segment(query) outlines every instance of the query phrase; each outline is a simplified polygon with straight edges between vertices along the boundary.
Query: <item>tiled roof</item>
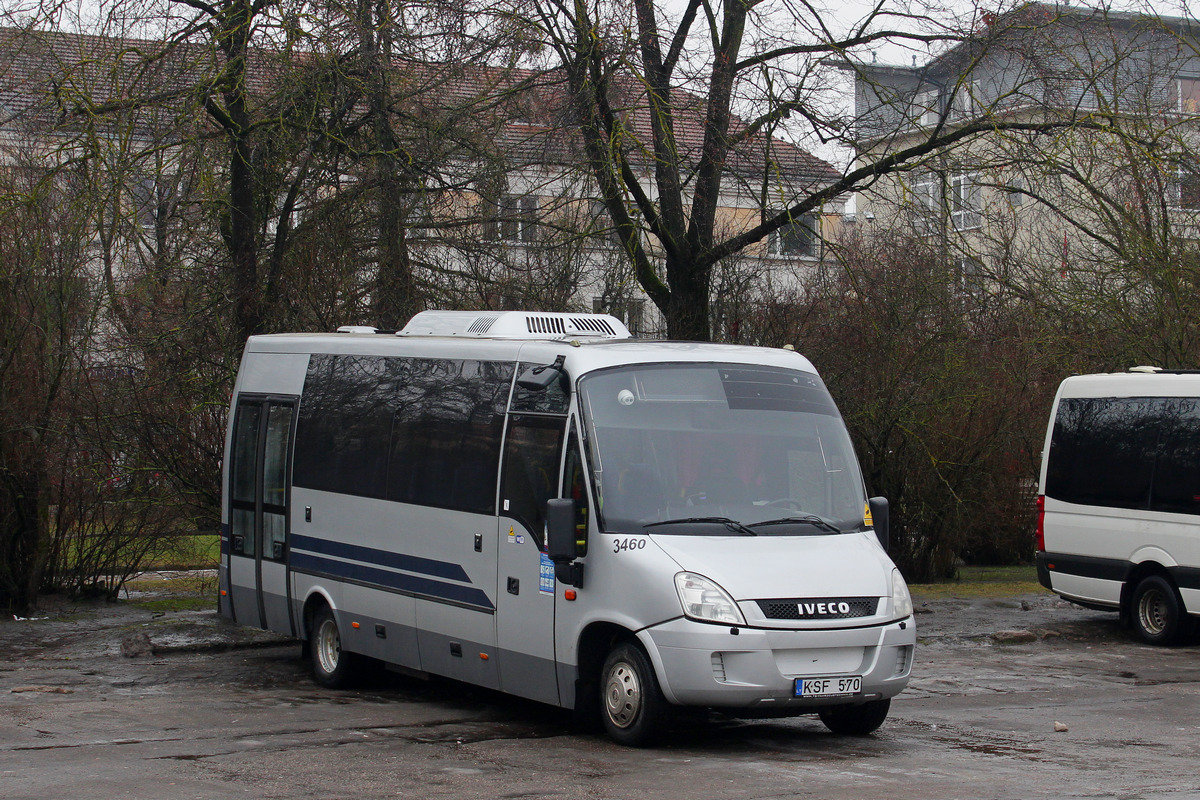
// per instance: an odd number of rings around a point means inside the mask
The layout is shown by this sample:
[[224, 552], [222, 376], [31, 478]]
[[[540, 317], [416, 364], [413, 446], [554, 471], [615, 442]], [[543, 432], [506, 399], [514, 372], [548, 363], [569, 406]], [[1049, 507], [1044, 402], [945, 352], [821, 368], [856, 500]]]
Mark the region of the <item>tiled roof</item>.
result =
[[[219, 62], [210, 49], [198, 44], [180, 44], [167, 49], [164, 42], [0, 27], [0, 127], [46, 129], [53, 126], [76, 127], [81, 121], [77, 108], [162, 96], [167, 106], [186, 107], [177, 101], [188, 96], [197, 101]], [[571, 123], [565, 76], [561, 71], [534, 72], [530, 70], [458, 65], [441, 66], [406, 63], [397, 66], [404, 82], [421, 88], [406, 99], [413, 111], [457, 109], [468, 110], [478, 118], [493, 117], [499, 126], [497, 142], [507, 161], [519, 164], [579, 165], [583, 159], [582, 139]], [[838, 174], [831, 165], [796, 145], [760, 133], [750, 137], [731, 154], [725, 168], [737, 174], [754, 175], [767, 169], [765, 155], [769, 150], [774, 170], [792, 182], [809, 183], [833, 180]], [[677, 143], [683, 164], [695, 164], [703, 143], [703, 98], [675, 89]], [[632, 148], [644, 150], [649, 165], [652, 140], [649, 113], [642, 103], [625, 101], [624, 121], [631, 133]], [[281, 63], [277, 52], [257, 51], [259, 58], [252, 57], [251, 90], [266, 94], [280, 83], [272, 75]], [[745, 129], [745, 123], [734, 117], [731, 133]], [[436, 74], [436, 80], [422, 81], [423, 74]], [[147, 124], [153, 124], [153, 114], [144, 114]]]

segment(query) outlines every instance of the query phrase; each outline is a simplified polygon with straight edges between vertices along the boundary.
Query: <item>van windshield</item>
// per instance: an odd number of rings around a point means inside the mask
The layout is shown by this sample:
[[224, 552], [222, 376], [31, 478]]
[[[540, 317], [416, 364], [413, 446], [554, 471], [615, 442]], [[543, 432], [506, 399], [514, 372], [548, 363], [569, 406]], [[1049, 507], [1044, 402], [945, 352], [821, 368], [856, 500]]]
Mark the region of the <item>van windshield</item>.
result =
[[813, 373], [764, 366], [721, 364], [646, 364], [599, 371], [581, 379], [580, 388], [601, 528], [609, 532], [702, 535], [823, 535], [864, 529], [865, 489], [845, 426], [822, 381]]

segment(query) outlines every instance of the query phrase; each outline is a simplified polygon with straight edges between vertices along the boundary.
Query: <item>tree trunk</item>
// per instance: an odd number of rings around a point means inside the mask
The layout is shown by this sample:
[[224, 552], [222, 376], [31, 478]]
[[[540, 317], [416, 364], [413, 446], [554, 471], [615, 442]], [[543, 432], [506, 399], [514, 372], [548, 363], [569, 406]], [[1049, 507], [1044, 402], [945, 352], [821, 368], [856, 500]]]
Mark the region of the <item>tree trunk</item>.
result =
[[693, 259], [687, 259], [686, 255], [680, 258], [668, 257], [666, 266], [667, 278], [670, 291], [665, 308], [660, 307], [666, 320], [668, 337], [673, 340], [690, 341], [711, 341], [709, 283], [710, 269], [697, 265]]
[[36, 470], [26, 469], [16, 473], [5, 471], [0, 477], [0, 544], [3, 561], [0, 565], [0, 604], [19, 614], [25, 613], [35, 606], [41, 585], [47, 549], [45, 538], [45, 519], [41, 476]]
[[263, 319], [258, 270], [258, 217], [256, 199], [258, 192], [251, 137], [251, 119], [246, 89], [248, 81], [247, 55], [253, 10], [247, 0], [238, 0], [229, 5], [218, 18], [221, 28], [218, 32], [218, 41], [226, 57], [226, 89], [223, 94], [225, 113], [219, 118], [230, 140], [229, 209], [229, 224], [226, 238], [233, 269], [233, 301], [235, 318], [241, 339], [262, 332]]

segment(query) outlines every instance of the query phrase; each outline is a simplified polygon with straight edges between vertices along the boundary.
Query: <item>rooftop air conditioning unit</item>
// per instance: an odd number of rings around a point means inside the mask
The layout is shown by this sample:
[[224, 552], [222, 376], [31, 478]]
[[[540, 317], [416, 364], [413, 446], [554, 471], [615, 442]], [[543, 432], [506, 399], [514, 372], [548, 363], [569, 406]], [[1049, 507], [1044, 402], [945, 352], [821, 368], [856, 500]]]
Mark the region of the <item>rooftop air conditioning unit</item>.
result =
[[632, 339], [632, 334], [622, 322], [611, 315], [513, 311], [495, 312], [451, 311], [425, 311], [416, 314], [397, 335], [404, 336], [433, 336], [517, 339]]

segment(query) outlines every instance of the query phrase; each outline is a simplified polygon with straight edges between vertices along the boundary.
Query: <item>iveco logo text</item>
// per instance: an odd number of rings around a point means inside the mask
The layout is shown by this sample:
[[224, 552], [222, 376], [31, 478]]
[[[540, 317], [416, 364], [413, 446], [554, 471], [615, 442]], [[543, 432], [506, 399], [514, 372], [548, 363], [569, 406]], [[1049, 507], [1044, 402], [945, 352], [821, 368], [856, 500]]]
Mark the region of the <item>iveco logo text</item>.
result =
[[801, 616], [813, 616], [843, 614], [850, 614], [850, 604], [844, 601], [834, 602], [798, 603], [798, 611]]

